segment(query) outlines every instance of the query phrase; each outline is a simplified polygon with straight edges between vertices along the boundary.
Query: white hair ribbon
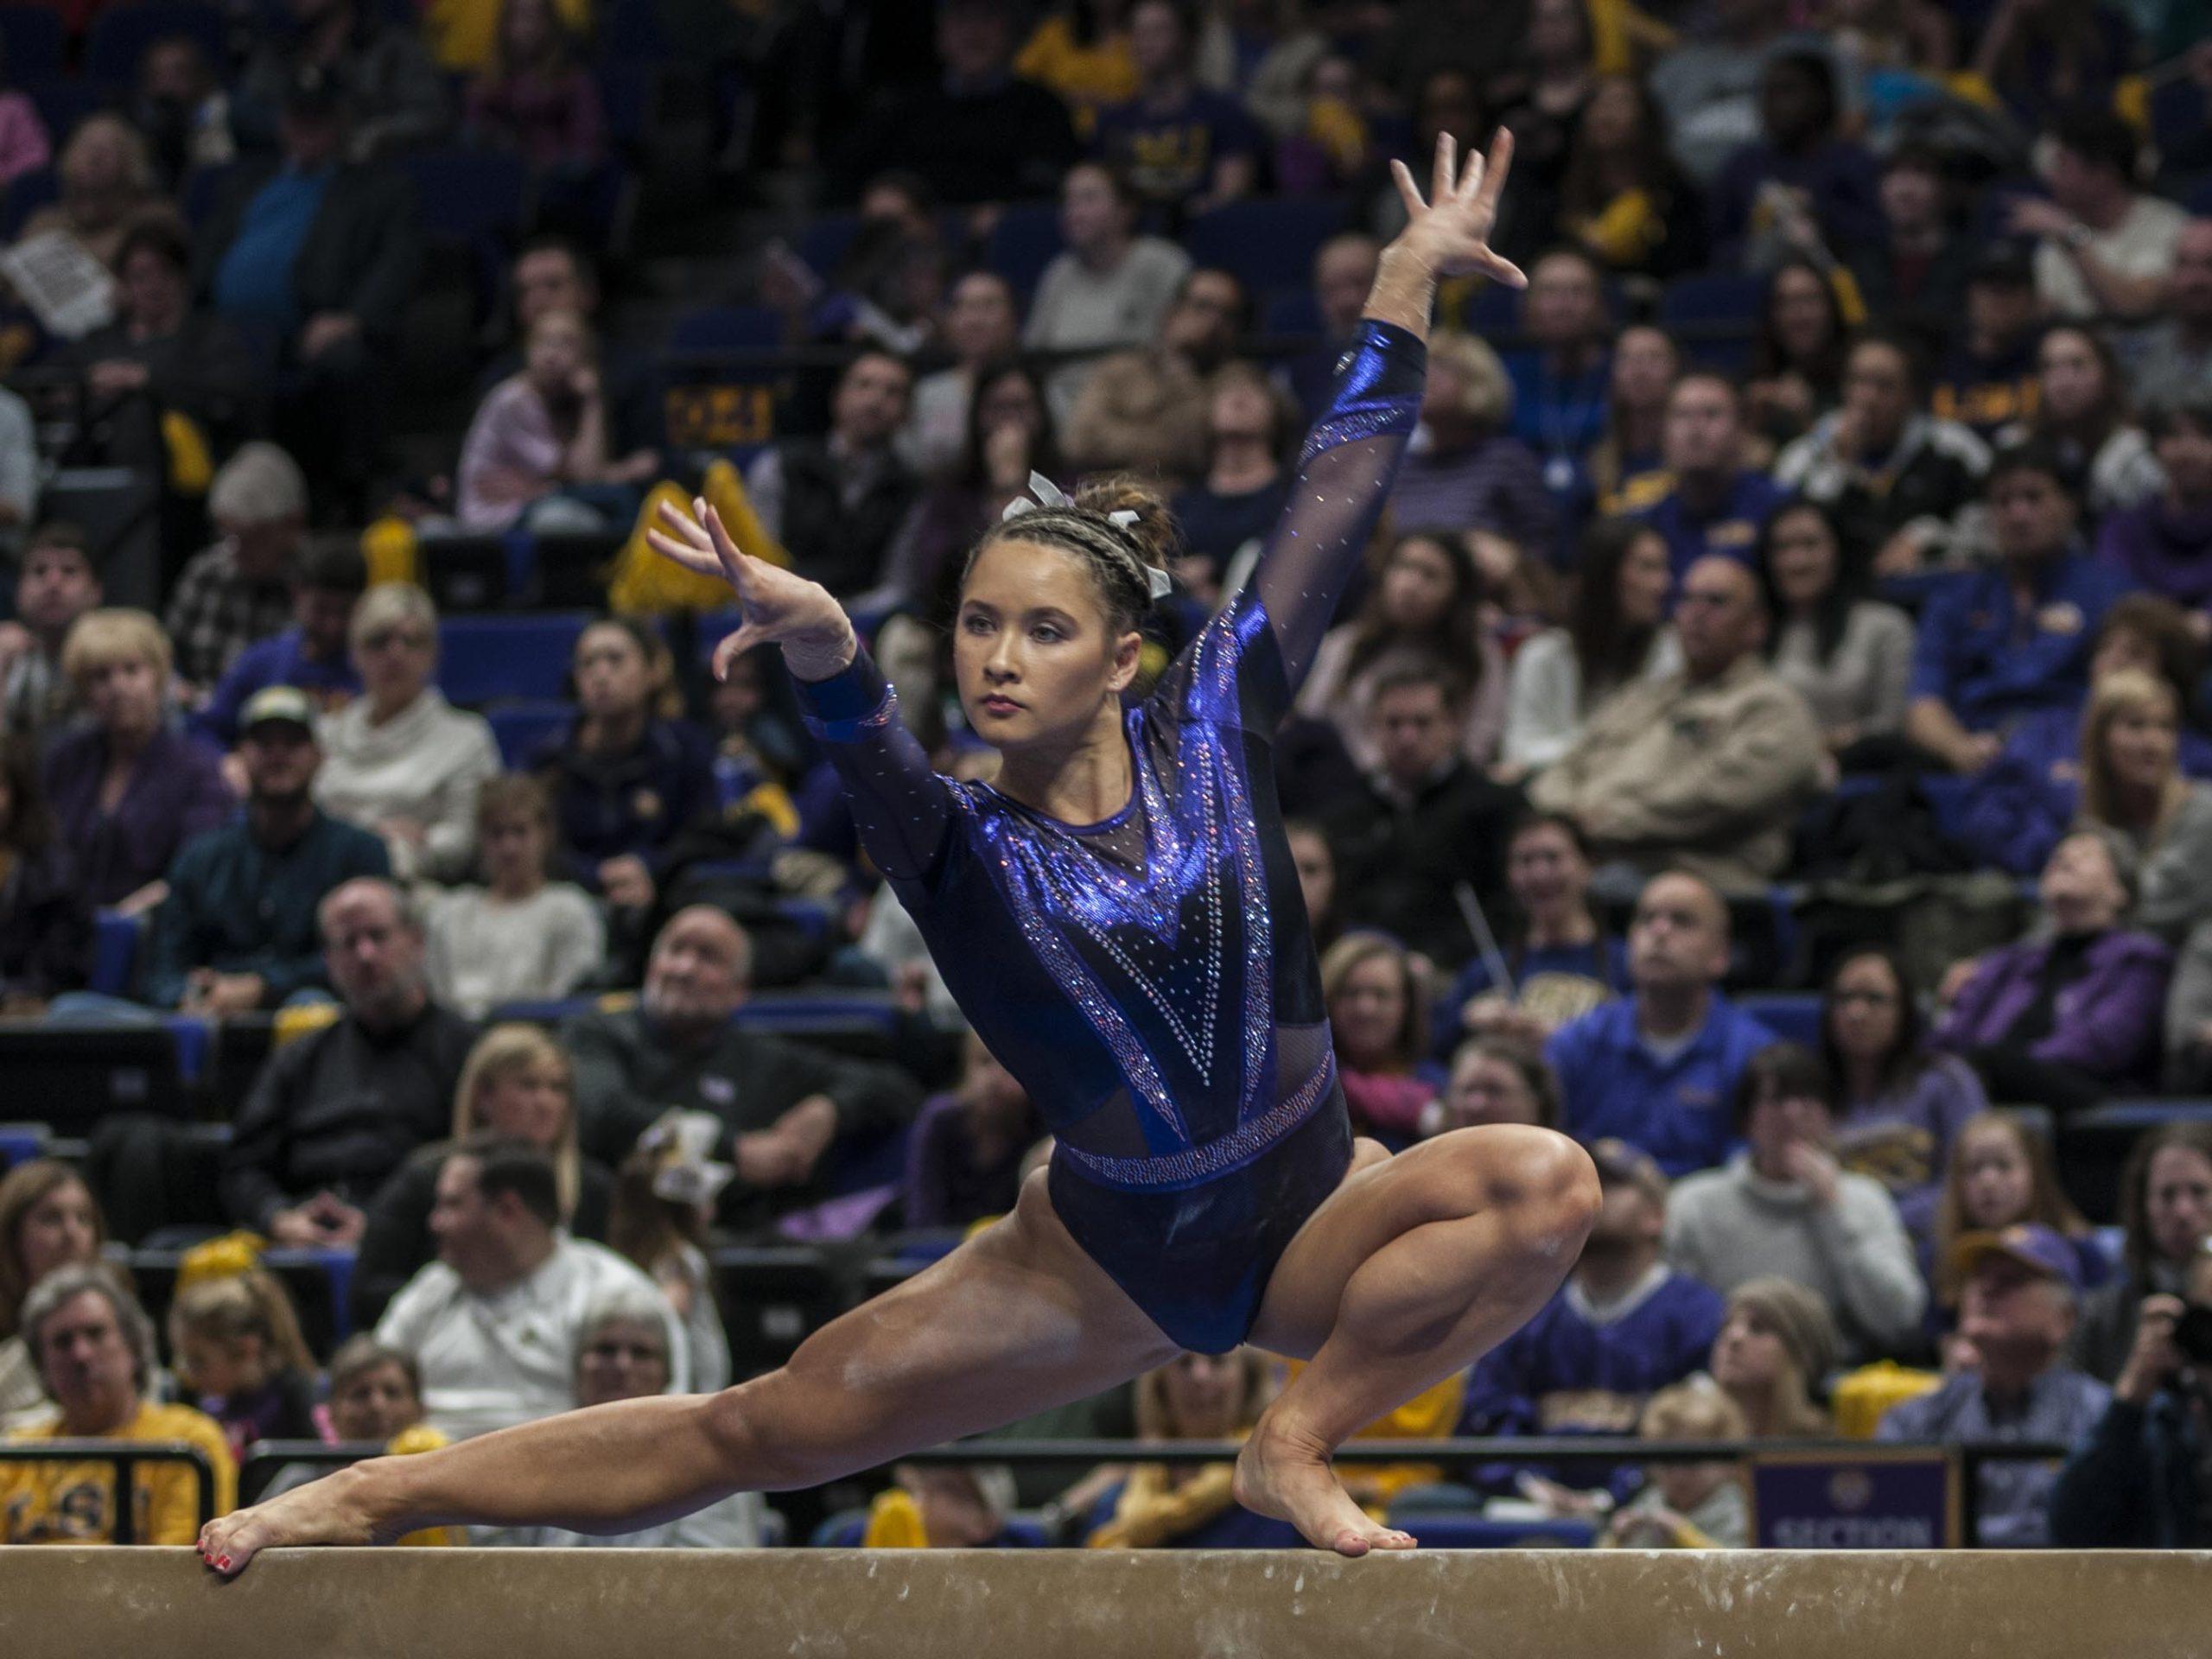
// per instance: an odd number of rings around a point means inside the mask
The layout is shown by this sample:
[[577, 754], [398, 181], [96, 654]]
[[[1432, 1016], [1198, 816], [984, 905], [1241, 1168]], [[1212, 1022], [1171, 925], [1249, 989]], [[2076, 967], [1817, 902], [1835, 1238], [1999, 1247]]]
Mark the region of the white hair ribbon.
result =
[[[1001, 513], [1002, 523], [1042, 507], [1073, 508], [1075, 500], [1041, 473], [1033, 471], [1028, 480], [1029, 494], [1019, 495], [1006, 504]], [[1167, 597], [1172, 591], [1172, 580], [1166, 571], [1147, 563], [1146, 567], [1150, 596], [1155, 601]], [[1141, 517], [1135, 510], [1120, 509], [1105, 515], [1109, 523], [1125, 531], [1133, 531]]]

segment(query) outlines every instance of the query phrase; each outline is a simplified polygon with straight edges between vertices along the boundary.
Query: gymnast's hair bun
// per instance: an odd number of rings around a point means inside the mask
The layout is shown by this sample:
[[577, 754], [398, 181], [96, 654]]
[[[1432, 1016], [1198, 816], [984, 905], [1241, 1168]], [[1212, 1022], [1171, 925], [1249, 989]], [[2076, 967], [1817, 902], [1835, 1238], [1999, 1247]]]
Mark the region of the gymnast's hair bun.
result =
[[1166, 570], [1180, 547], [1180, 531], [1165, 499], [1153, 486], [1134, 475], [1124, 474], [1103, 476], [1086, 481], [1075, 493], [1074, 501], [1081, 511], [1103, 517], [1117, 513], [1135, 513], [1135, 519], [1124, 523], [1122, 529], [1147, 565]]

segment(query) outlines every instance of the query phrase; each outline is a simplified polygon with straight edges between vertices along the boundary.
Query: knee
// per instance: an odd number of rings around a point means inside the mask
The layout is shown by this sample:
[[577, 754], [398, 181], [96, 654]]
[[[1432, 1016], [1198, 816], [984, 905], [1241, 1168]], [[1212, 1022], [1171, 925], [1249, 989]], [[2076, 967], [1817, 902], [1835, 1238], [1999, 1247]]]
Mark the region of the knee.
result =
[[1599, 1174], [1589, 1154], [1578, 1142], [1555, 1131], [1535, 1127], [1501, 1128], [1494, 1180], [1501, 1202], [1522, 1217], [1527, 1235], [1544, 1247], [1579, 1250], [1598, 1214], [1602, 1199]]

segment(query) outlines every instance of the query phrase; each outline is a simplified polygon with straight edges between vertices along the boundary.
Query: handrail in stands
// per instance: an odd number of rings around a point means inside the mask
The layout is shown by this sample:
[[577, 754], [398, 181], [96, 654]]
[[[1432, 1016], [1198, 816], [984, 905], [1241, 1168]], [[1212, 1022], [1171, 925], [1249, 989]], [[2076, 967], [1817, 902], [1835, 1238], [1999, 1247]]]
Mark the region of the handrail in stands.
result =
[[195, 1475], [198, 1519], [202, 1526], [215, 1517], [213, 1469], [204, 1450], [185, 1442], [118, 1440], [103, 1438], [60, 1438], [43, 1440], [0, 1442], [0, 1464], [105, 1462], [116, 1468], [117, 1485], [112, 1542], [118, 1545], [135, 1544], [136, 1516], [130, 1497], [132, 1476], [139, 1464], [161, 1462], [188, 1464]]

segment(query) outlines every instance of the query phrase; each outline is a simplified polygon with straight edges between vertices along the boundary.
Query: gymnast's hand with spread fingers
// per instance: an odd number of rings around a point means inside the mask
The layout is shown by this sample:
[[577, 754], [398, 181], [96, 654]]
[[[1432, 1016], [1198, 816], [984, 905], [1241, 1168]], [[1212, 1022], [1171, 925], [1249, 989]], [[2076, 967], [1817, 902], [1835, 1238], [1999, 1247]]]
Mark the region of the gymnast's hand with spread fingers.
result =
[[742, 551], [728, 532], [712, 505], [697, 498], [690, 516], [669, 503], [661, 505], [659, 526], [648, 531], [648, 541], [657, 552], [695, 574], [724, 579], [736, 594], [743, 619], [741, 626], [719, 644], [713, 662], [717, 680], [726, 677], [730, 663], [760, 643], [780, 645], [787, 664], [799, 679], [812, 682], [829, 678], [852, 663], [858, 645], [849, 617], [835, 598], [819, 584]]

